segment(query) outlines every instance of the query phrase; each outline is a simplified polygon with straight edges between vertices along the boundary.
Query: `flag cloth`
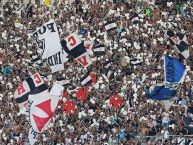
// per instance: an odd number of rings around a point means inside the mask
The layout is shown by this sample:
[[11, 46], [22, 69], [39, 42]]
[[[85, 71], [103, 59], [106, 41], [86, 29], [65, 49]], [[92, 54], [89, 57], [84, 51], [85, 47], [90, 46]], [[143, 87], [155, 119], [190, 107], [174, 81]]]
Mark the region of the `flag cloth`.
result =
[[29, 3], [28, 3], [25, 10], [25, 14], [27, 18], [32, 17], [33, 13], [33, 4]]
[[117, 24], [113, 21], [109, 21], [111, 22], [107, 22], [105, 25], [105, 29], [108, 33], [109, 32], [113, 30], [116, 30], [117, 26]]
[[20, 84], [17, 88], [14, 94], [14, 97], [16, 101], [16, 103], [18, 103], [20, 110], [21, 113], [24, 114], [25, 114], [28, 107], [28, 97], [30, 92], [37, 93], [41, 92], [47, 89], [47, 87], [44, 83], [44, 82], [39, 73], [37, 73], [33, 74], [33, 75], [29, 77]]
[[184, 65], [183, 63], [182, 65], [181, 61], [180, 63], [178, 59], [170, 57], [171, 56], [165, 55], [164, 56], [164, 70], [165, 82], [170, 83], [182, 83], [184, 81], [186, 73], [186, 69]]
[[32, 36], [36, 42], [39, 50], [42, 54], [41, 53], [42, 60], [47, 63], [50, 67], [52, 71], [52, 73], [63, 70], [64, 68], [64, 67], [63, 63], [67, 61], [68, 61], [67, 56], [68, 55], [64, 52], [62, 52], [62, 47], [60, 43], [60, 40], [58, 31], [57, 26], [53, 18], [51, 20], [44, 24], [34, 32], [33, 32]]
[[79, 90], [76, 91], [76, 98], [80, 100], [81, 101], [85, 101], [83, 100], [87, 99], [88, 95], [88, 91], [85, 87], [81, 87], [77, 89]]
[[52, 2], [52, 0], [44, 0], [44, 4], [48, 7], [51, 6]]
[[97, 76], [95, 72], [91, 72], [90, 74], [92, 81], [93, 84], [96, 84], [97, 82]]
[[176, 90], [172, 88], [166, 88], [165, 85], [161, 85], [163, 86], [154, 86], [153, 90], [150, 90], [149, 92], [148, 99], [159, 100], [167, 100], [172, 98], [175, 97], [176, 93]]
[[[35, 132], [42, 133], [42, 132], [48, 125], [50, 121], [53, 116], [58, 104], [62, 97], [63, 87], [58, 87], [58, 84], [54, 84], [53, 88], [51, 89], [51, 93], [47, 90], [37, 94], [30, 94], [29, 97], [29, 112], [30, 124], [32, 128]], [[61, 96], [60, 93], [57, 92], [61, 92]]]
[[70, 80], [65, 78], [60, 77], [62, 78], [57, 78], [56, 81], [56, 83], [61, 85], [64, 86], [68, 86], [70, 84]]
[[186, 35], [180, 32], [174, 33], [174, 32], [170, 30], [166, 32], [166, 37], [169, 38], [170, 42], [171, 40], [171, 43], [175, 48], [183, 57], [187, 59], [189, 56], [188, 42], [187, 39]]
[[32, 128], [31, 126], [28, 133], [28, 137], [30, 145], [34, 145], [38, 140], [37, 138], [38, 138], [39, 133], [35, 132]]
[[41, 58], [36, 55], [37, 56], [32, 56], [32, 58], [30, 62], [29, 61], [29, 65], [38, 66], [43, 66], [43, 62], [42, 62]]
[[109, 102], [112, 106], [114, 108], [120, 108], [122, 106], [123, 102], [123, 101], [122, 97], [116, 94], [112, 95], [112, 96], [109, 101]]
[[79, 35], [85, 35], [87, 32], [87, 30], [83, 28], [80, 28], [79, 33]]
[[80, 80], [82, 86], [89, 86], [92, 82], [92, 78], [91, 77], [90, 72], [89, 72], [85, 74]]
[[152, 9], [151, 8], [148, 8], [144, 9], [144, 15], [149, 17], [150, 16], [152, 15]]
[[77, 108], [75, 103], [70, 100], [68, 100], [62, 105], [62, 109], [66, 112], [65, 113], [69, 115], [69, 114], [73, 114], [75, 112], [76, 108]]
[[87, 67], [91, 65], [92, 63], [91, 59], [87, 52], [86, 47], [85, 49], [84, 44], [80, 39], [77, 34], [73, 33], [61, 41], [61, 44], [65, 52], [72, 56], [76, 61], [84, 67], [86, 68]]
[[96, 56], [105, 55], [105, 45], [101, 44], [97, 45], [96, 45], [93, 50], [95, 55]]

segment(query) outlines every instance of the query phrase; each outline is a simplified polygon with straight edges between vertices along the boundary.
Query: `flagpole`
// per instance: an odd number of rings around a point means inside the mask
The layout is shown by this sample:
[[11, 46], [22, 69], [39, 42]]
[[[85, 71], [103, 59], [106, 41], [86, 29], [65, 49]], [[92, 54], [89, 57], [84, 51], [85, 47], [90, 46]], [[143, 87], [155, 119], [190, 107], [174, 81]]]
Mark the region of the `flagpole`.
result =
[[166, 69], [165, 62], [166, 55], [163, 56], [164, 58], [163, 57], [164, 61], [164, 84], [166, 84], [166, 72], [165, 67]]

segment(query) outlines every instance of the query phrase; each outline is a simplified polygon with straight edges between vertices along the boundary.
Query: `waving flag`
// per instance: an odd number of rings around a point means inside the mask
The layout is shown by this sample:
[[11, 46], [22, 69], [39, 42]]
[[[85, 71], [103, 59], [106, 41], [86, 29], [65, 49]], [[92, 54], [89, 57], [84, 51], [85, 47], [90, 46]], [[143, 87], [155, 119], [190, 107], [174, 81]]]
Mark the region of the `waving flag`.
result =
[[52, 71], [52, 73], [63, 70], [64, 68], [64, 67], [63, 63], [67, 61], [68, 61], [67, 55], [66, 53], [62, 51], [62, 47], [60, 43], [60, 40], [58, 31], [56, 23], [55, 23], [54, 19], [51, 19], [51, 20], [44, 24], [34, 32], [33, 32], [32, 36], [36, 42], [37, 44], [38, 49], [42, 52], [41, 56], [43, 61], [47, 63], [50, 67]]
[[174, 33], [174, 32], [170, 30], [166, 32], [166, 37], [170, 39], [168, 40], [171, 40], [172, 45], [174, 46], [179, 53], [187, 59], [189, 56], [188, 42], [185, 34], [184, 34], [180, 32]]
[[112, 106], [114, 108], [120, 108], [123, 104], [123, 98], [120, 96], [116, 94], [112, 95], [112, 96], [109, 101], [109, 102]]
[[96, 56], [105, 55], [105, 45], [101, 44], [97, 45], [96, 44], [93, 50], [95, 55]]
[[76, 61], [84, 67], [86, 68], [87, 67], [91, 65], [92, 63], [91, 59], [88, 53], [87, 52], [86, 47], [85, 49], [84, 44], [80, 39], [77, 34], [73, 33], [66, 38], [61, 41], [61, 44], [66, 53], [67, 53], [73, 57], [74, 57]]
[[83, 87], [82, 87], [78, 88], [78, 90], [76, 92], [76, 98], [80, 100], [81, 101], [82, 101], [86, 100], [89, 94], [88, 95], [88, 91], [87, 88]]
[[68, 86], [70, 84], [70, 80], [62, 77], [60, 78], [56, 78], [56, 83], [57, 83], [63, 86]]
[[85, 74], [80, 80], [82, 86], [89, 86], [92, 82], [92, 78], [91, 77], [90, 72], [89, 72]]
[[30, 92], [37, 93], [38, 93], [47, 89], [47, 87], [44, 83], [44, 82], [39, 73], [37, 73], [33, 74], [33, 75], [29, 77], [20, 84], [17, 88], [14, 94], [14, 97], [16, 101], [16, 103], [18, 103], [20, 110], [21, 113], [24, 114], [25, 114], [28, 107], [28, 97]]
[[75, 103], [70, 100], [67, 100], [63, 105], [62, 107], [65, 112], [65, 113], [69, 115], [69, 114], [73, 114], [75, 112], [76, 108], [77, 108]]
[[85, 35], [87, 32], [87, 30], [83, 28], [80, 28], [79, 33], [79, 35]]
[[60, 100], [61, 100], [64, 87], [58, 84], [54, 84], [50, 92], [47, 90], [37, 94], [30, 94], [29, 97], [29, 111], [30, 123], [32, 128], [35, 132], [42, 133], [42, 131], [46, 128], [50, 121], [53, 116], [56, 109]]
[[44, 0], [44, 4], [48, 7], [52, 5], [52, 0]]
[[183, 82], [186, 74], [186, 70], [184, 65], [181, 62], [180, 63], [178, 59], [170, 57], [171, 56], [164, 55], [164, 70], [165, 78], [165, 82], [172, 83], [179, 83]]
[[113, 21], [110, 21], [106, 23], [105, 25], [105, 29], [108, 33], [109, 32], [116, 29], [117, 28], [117, 24]]
[[156, 85], [158, 86], [154, 86], [153, 90], [150, 90], [149, 92], [148, 99], [159, 100], [167, 100], [172, 98], [175, 97], [176, 93], [176, 90], [173, 88], [166, 88], [165, 85], [160, 86]]

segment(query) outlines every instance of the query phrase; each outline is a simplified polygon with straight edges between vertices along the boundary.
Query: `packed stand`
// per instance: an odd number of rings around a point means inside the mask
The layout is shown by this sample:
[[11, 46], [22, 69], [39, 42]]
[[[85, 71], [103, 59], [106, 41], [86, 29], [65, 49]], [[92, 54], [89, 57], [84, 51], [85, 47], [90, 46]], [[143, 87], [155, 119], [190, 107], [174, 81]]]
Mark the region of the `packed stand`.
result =
[[[65, 115], [60, 104], [58, 107], [56, 114], [45, 132], [39, 136], [37, 144], [44, 144], [49, 145], [56, 144], [61, 145], [82, 144], [87, 145], [91, 144], [98, 145], [114, 145], [118, 144], [129, 145], [138, 145], [178, 144], [182, 145], [186, 144], [193, 145], [193, 137], [184, 137], [184, 135], [193, 135], [193, 100], [192, 102], [193, 80], [193, 1], [189, 0], [163, 1], [127, 0], [129, 1], [103, 1], [93, 2], [85, 1], [65, 2], [61, 0], [56, 2], [50, 7], [39, 4], [33, 4], [29, 2], [27, 5], [23, 5], [17, 1], [11, 2], [7, 2], [4, 6], [4, 17], [0, 22], [0, 67], [1, 71], [0, 78], [0, 121], [1, 125], [0, 130], [1, 135], [0, 140], [0, 145], [28, 144], [29, 117], [19, 114], [19, 109], [13, 96], [14, 91], [20, 82], [37, 71], [43, 76], [46, 83], [51, 86], [58, 76], [64, 77], [71, 80], [68, 90], [80, 85], [76, 79], [86, 71], [70, 58], [68, 62], [64, 64], [66, 70], [58, 72], [52, 74], [50, 68], [46, 65], [41, 66], [31, 63], [32, 59], [40, 54], [37, 51], [36, 46], [29, 34], [51, 19], [55, 19], [59, 30], [60, 38], [64, 38], [73, 32], [79, 33], [80, 29], [84, 28], [88, 32], [80, 38], [85, 41], [90, 40], [96, 43], [100, 43], [105, 45], [105, 55], [97, 57], [92, 56], [93, 65], [88, 69], [96, 73], [97, 77], [97, 83], [95, 87], [90, 90], [88, 98], [83, 102], [75, 100], [73, 93], [69, 93], [68, 97], [77, 102], [77, 109], [72, 115]], [[163, 54], [169, 54], [178, 58], [186, 64], [188, 71], [184, 82], [180, 85], [177, 95], [174, 99], [167, 101], [158, 101], [148, 100], [146, 94], [147, 89], [156, 84], [162, 83], [164, 79], [163, 64]], [[187, 60], [183, 60], [179, 54], [174, 50], [164, 36], [167, 29], [184, 32], [186, 34], [189, 44], [190, 56]], [[121, 109], [115, 109], [109, 105], [107, 101], [114, 93], [118, 93], [124, 97]], [[104, 24], [109, 21], [115, 21], [118, 25], [117, 29], [109, 34], [105, 33]], [[123, 57], [129, 56], [130, 63], [125, 65], [121, 63]], [[109, 60], [111, 61], [110, 68], [104, 67], [108, 64]], [[109, 69], [111, 70], [111, 75], [107, 77]], [[139, 60], [140, 63], [135, 64], [135, 60]], [[31, 8], [26, 10], [26, 6], [30, 6]]]

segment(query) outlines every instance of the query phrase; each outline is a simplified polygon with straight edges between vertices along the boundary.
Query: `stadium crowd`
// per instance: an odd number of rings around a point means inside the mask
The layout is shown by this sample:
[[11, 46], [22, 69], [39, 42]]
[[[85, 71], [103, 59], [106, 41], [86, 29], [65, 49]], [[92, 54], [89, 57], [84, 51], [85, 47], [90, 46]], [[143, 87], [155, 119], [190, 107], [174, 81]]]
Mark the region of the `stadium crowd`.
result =
[[[36, 144], [49, 145], [123, 145], [169, 145], [173, 144], [186, 145], [193, 145], [193, 136], [185, 137], [185, 135], [193, 135], [193, 129], [193, 50], [193, 0], [143, 0], [85, 1], [66, 1], [60, 0], [56, 1], [49, 7], [38, 3], [32, 4], [30, 0], [28, 4], [24, 5], [18, 0], [7, 2], [4, 6], [4, 16], [0, 21], [0, 68], [1, 72], [0, 77], [0, 145], [25, 145], [29, 144], [28, 138], [29, 122], [29, 117], [19, 114], [19, 109], [13, 97], [14, 92], [19, 83], [29, 76], [38, 71], [43, 76], [46, 83], [51, 86], [56, 79], [56, 77], [63, 76], [71, 80], [69, 89], [80, 85], [77, 81], [77, 77], [84, 74], [84, 70], [76, 63], [71, 59], [65, 64], [65, 70], [52, 74], [50, 68], [45, 65], [41, 66], [30, 63], [33, 58], [38, 55], [35, 43], [29, 34], [46, 22], [55, 18], [61, 39], [74, 32], [79, 33], [80, 28], [86, 29], [87, 33], [80, 38], [83, 40], [89, 40], [101, 43], [105, 45], [105, 55], [97, 57], [92, 56], [93, 65], [88, 69], [96, 73], [98, 82], [94, 88], [90, 90], [88, 98], [83, 102], [76, 101], [70, 92], [68, 97], [75, 100], [78, 105], [77, 109], [72, 115], [65, 115], [60, 104], [58, 107], [56, 114], [46, 130], [40, 135]], [[147, 100], [146, 92], [150, 87], [164, 81], [163, 59], [163, 54], [169, 54], [180, 59], [186, 66], [188, 71], [184, 82], [179, 86], [177, 96], [171, 100], [163, 101]], [[190, 57], [183, 60], [180, 56], [165, 38], [164, 33], [169, 29], [182, 32], [186, 34], [189, 43]], [[124, 97], [124, 105], [119, 109], [114, 109], [106, 100], [114, 93], [118, 93]], [[118, 25], [117, 29], [109, 34], [105, 33], [104, 24], [108, 21], [114, 20]], [[110, 59], [111, 63], [110, 68], [112, 74], [107, 78], [107, 70], [105, 66]], [[131, 61], [125, 64], [123, 59], [126, 55]], [[139, 64], [134, 62], [139, 60]], [[173, 135], [177, 137], [170, 137]]]

